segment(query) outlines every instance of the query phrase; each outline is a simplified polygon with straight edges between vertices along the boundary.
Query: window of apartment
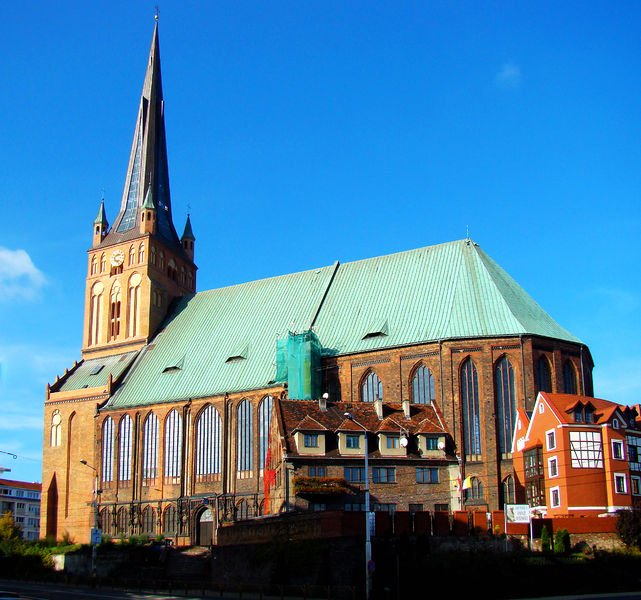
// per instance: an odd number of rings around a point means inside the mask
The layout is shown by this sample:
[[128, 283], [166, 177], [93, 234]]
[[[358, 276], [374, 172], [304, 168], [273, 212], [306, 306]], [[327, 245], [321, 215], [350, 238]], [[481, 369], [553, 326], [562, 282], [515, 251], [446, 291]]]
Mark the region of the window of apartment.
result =
[[385, 512], [393, 515], [395, 514], [397, 505], [393, 503], [374, 503], [374, 511], [381, 512]]
[[25, 507], [25, 503], [23, 502], [19, 502], [16, 504], [16, 508], [19, 509], [24, 509]]
[[569, 435], [570, 439], [571, 463], [573, 468], [603, 468], [602, 445], [600, 432], [584, 431], [571, 431]]
[[349, 512], [361, 512], [365, 511], [365, 504], [363, 503], [346, 503], [344, 506], [344, 511]]
[[410, 514], [414, 514], [418, 512], [422, 512], [424, 510], [423, 505], [424, 504], [416, 503], [410, 503], [408, 509], [409, 507], [409, 512]]
[[352, 449], [356, 449], [360, 448], [360, 434], [346, 434], [346, 448]]
[[550, 502], [552, 507], [554, 508], [559, 507], [561, 503], [560, 498], [560, 491], [559, 487], [555, 487], [550, 489]]
[[438, 438], [434, 436], [427, 436], [426, 439], [426, 449], [429, 450], [438, 450]]
[[641, 456], [641, 452], [639, 452], [639, 448], [641, 445], [641, 438], [636, 435], [628, 435], [627, 440], [628, 460], [631, 471], [641, 472], [641, 463], [638, 458]]
[[557, 477], [558, 475], [558, 461], [557, 457], [553, 457], [548, 459], [548, 469], [549, 477]]
[[438, 468], [432, 467], [416, 467], [416, 483], [438, 483], [439, 479]]
[[612, 455], [614, 459], [622, 460], [624, 459], [623, 446], [623, 442], [619, 440], [612, 440]]
[[549, 430], [551, 431], [546, 432], [546, 435], [547, 451], [556, 449], [556, 438], [555, 431], [553, 430]]
[[627, 493], [627, 482], [625, 474], [615, 473], [614, 476], [615, 485], [615, 489], [616, 493], [624, 494]]
[[365, 481], [365, 471], [364, 467], [344, 467], [344, 477], [347, 482], [356, 483], [361, 483]]
[[326, 477], [327, 475], [327, 470], [326, 466], [309, 466], [308, 471], [310, 477]]
[[315, 502], [311, 502], [309, 505], [309, 510], [313, 512], [319, 512], [326, 511], [327, 509], [327, 504], [325, 503]]
[[24, 523], [24, 517], [20, 516], [16, 517], [15, 518], [15, 522], [18, 523]]
[[449, 504], [445, 503], [437, 503], [435, 504], [434, 505], [434, 510], [437, 511], [449, 511]]
[[375, 483], [394, 483], [396, 480], [395, 476], [396, 472], [395, 467], [374, 467], [372, 470], [372, 481]]
[[16, 490], [16, 496], [19, 497], [24, 497], [24, 495], [25, 495], [23, 490]]
[[318, 446], [318, 434], [314, 433], [308, 433], [304, 434], [304, 447], [309, 448], [317, 448]]
[[37, 492], [27, 492], [27, 497], [30, 498], [39, 499], [39, 493]]
[[636, 476], [632, 476], [630, 477], [631, 487], [631, 491], [633, 495], [641, 495], [641, 478], [640, 478]]
[[386, 445], [387, 449], [398, 449], [400, 446], [400, 436], [398, 435], [387, 435], [386, 438]]

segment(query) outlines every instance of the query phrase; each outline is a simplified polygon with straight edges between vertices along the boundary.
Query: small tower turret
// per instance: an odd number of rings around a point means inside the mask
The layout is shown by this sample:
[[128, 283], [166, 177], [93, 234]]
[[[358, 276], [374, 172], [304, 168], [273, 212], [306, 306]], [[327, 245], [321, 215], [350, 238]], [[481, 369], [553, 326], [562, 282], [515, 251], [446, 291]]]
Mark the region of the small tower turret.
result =
[[194, 248], [195, 236], [194, 236], [190, 220], [190, 216], [188, 213], [183, 235], [182, 233], [181, 242], [182, 246], [185, 252], [192, 261], [194, 260]]
[[140, 213], [140, 233], [145, 234], [145, 233], [154, 234], [156, 229], [156, 208], [153, 201], [152, 187], [150, 181], [148, 188], [143, 205], [142, 205]]
[[107, 234], [109, 225], [106, 216], [104, 205], [104, 199], [102, 197], [98, 214], [94, 221], [93, 236], [93, 247], [99, 245]]

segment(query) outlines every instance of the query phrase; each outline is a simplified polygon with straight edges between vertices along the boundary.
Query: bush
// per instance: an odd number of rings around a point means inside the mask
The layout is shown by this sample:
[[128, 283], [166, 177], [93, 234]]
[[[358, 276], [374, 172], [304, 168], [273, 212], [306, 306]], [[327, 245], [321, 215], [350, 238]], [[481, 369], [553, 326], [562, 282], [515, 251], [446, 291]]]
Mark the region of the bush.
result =
[[641, 511], [638, 509], [622, 510], [618, 511], [618, 516], [616, 526], [619, 537], [628, 547], [635, 547], [641, 550]]
[[569, 532], [565, 529], [560, 529], [555, 532], [554, 549], [554, 553], [564, 555], [569, 553], [570, 549], [570, 537]]
[[541, 545], [542, 551], [546, 553], [550, 552], [551, 548], [551, 541], [550, 534], [546, 526], [544, 524], [541, 531]]

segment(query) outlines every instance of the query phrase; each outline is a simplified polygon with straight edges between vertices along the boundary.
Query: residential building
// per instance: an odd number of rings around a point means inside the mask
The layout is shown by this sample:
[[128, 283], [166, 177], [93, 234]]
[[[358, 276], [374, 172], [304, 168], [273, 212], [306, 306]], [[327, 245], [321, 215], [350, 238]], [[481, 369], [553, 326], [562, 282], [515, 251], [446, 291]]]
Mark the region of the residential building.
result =
[[26, 540], [38, 539], [40, 535], [40, 518], [41, 484], [4, 479], [0, 479], [0, 514], [11, 513], [14, 521], [22, 531], [22, 537]]
[[619, 510], [641, 505], [641, 423], [638, 418], [640, 412], [638, 407], [625, 406], [594, 397], [540, 392], [531, 414], [519, 409], [514, 434], [514, 463], [517, 488], [525, 501], [538, 514], [549, 517], [570, 516], [590, 516], [612, 514]]
[[372, 402], [332, 402], [325, 398], [315, 401], [287, 400], [276, 399], [266, 470], [265, 513], [275, 513], [296, 510], [335, 510], [364, 511], [366, 482], [369, 489], [371, 510], [393, 513], [397, 511], [459, 510], [461, 497], [458, 483], [459, 467], [454, 451], [454, 444], [438, 408], [434, 403], [415, 404], [406, 399], [402, 404], [386, 403], [379, 399]]
[[[455, 506], [446, 477], [454, 463], [471, 486], [465, 490], [465, 506], [481, 511], [496, 510], [515, 497], [511, 443], [517, 409], [531, 410], [538, 390], [592, 395], [592, 360], [588, 346], [553, 320], [477, 243], [468, 238], [346, 263], [337, 262], [299, 272], [196, 293], [195, 238], [189, 214], [180, 238], [174, 228], [169, 181], [157, 23], [153, 35], [119, 212], [110, 227], [104, 200], [93, 223], [88, 253], [82, 351], [79, 359], [48, 386], [44, 405], [43, 534], [60, 538], [67, 531], [76, 541], [88, 541], [93, 521], [93, 498], [96, 491], [100, 526], [108, 535], [162, 534], [184, 544], [213, 541], [217, 524], [264, 514], [265, 465], [274, 406], [283, 408], [285, 435], [293, 435], [300, 457], [291, 457], [295, 468], [308, 469], [296, 441], [312, 421], [294, 418], [294, 411], [280, 401], [310, 401], [314, 405], [326, 394], [335, 407], [348, 407], [365, 420], [375, 453], [385, 434], [371, 415], [377, 400], [398, 420], [408, 402], [413, 416], [434, 410], [446, 442], [446, 455], [422, 456], [412, 449], [427, 439], [414, 422], [406, 457], [372, 455], [372, 463], [412, 473], [418, 490], [439, 490], [442, 502], [431, 492], [412, 499], [412, 504]], [[337, 451], [325, 458], [333, 474], [361, 461], [356, 447], [352, 457]], [[328, 447], [344, 437], [343, 425], [319, 416], [311, 417], [327, 430]], [[437, 485], [416, 482], [417, 467], [430, 469], [433, 461], [439, 472]], [[315, 508], [297, 499], [285, 508]]]

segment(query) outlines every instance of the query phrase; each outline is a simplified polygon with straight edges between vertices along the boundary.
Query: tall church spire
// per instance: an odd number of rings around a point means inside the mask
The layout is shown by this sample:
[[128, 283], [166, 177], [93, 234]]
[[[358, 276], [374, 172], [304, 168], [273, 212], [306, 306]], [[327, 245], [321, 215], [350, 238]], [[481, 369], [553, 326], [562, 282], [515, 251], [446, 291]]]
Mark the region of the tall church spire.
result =
[[151, 192], [157, 215], [156, 233], [170, 248], [181, 248], [181, 244], [173, 224], [170, 193], [164, 115], [164, 104], [161, 73], [158, 25], [156, 20], [142, 91], [120, 209], [105, 243], [117, 243], [131, 237], [132, 233], [138, 233], [142, 217], [143, 205], [147, 192]]

